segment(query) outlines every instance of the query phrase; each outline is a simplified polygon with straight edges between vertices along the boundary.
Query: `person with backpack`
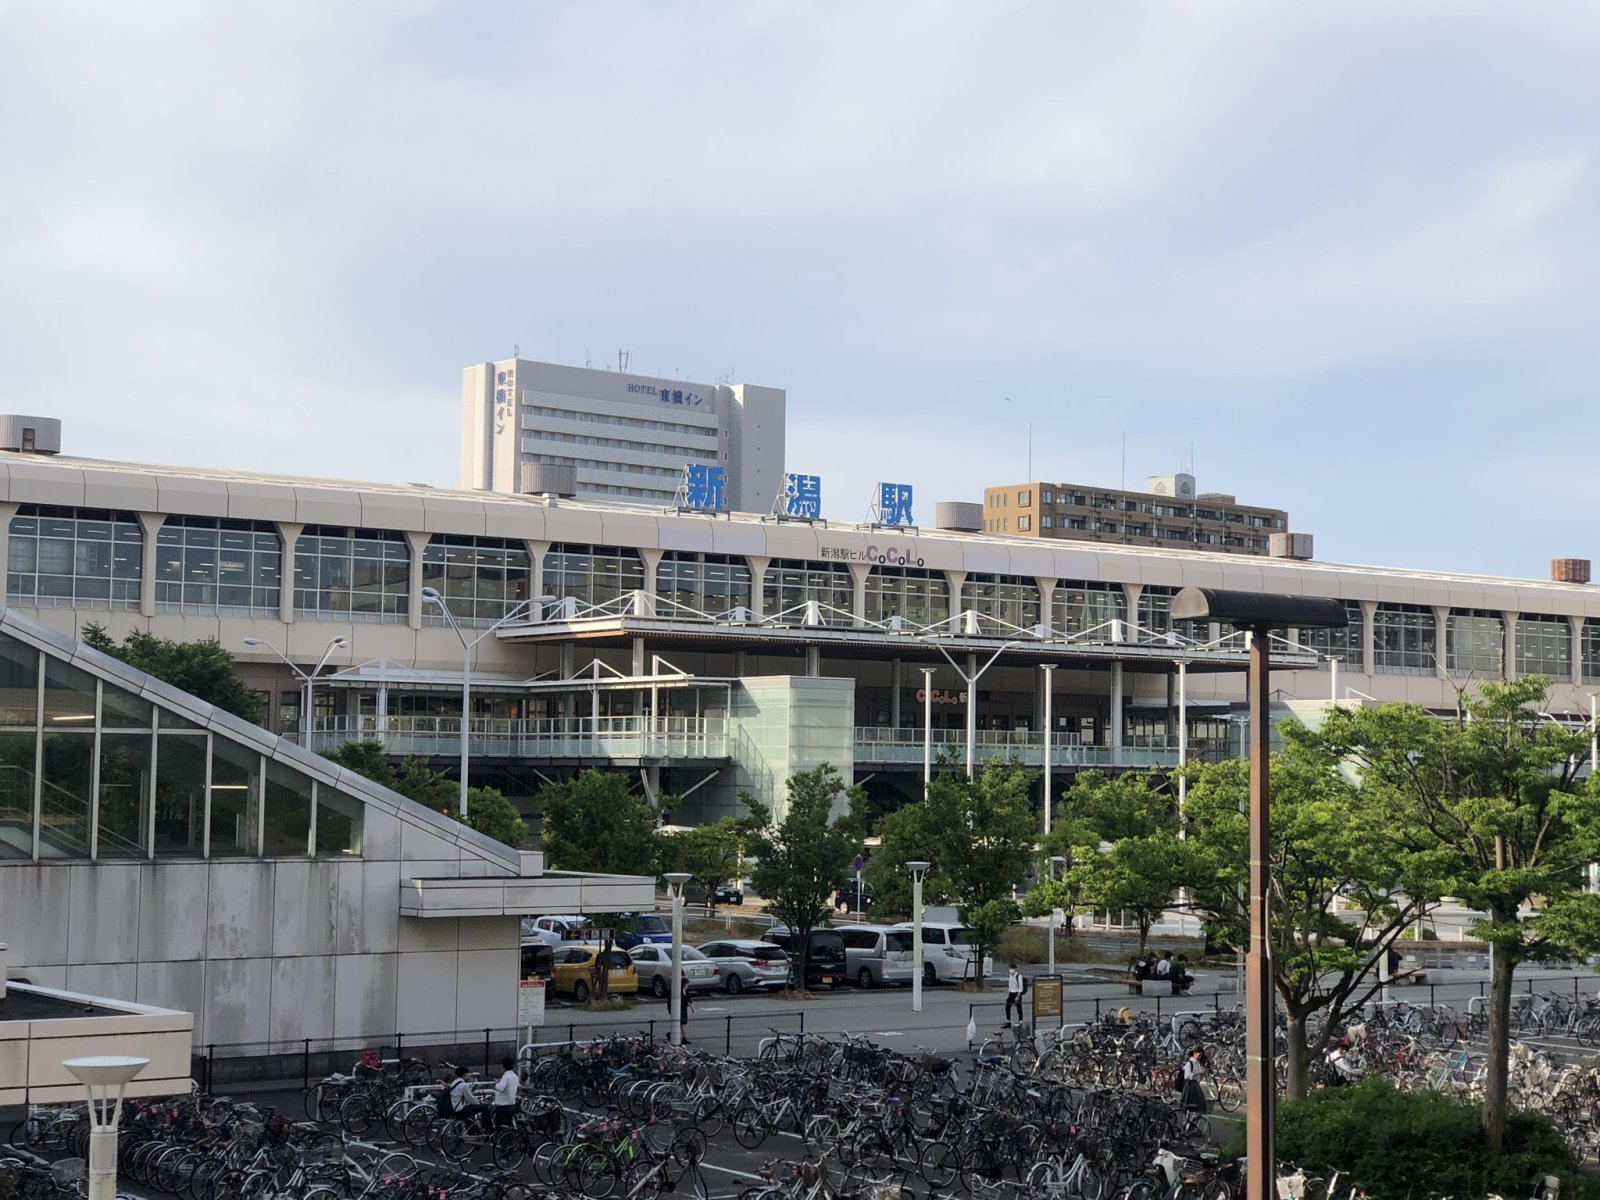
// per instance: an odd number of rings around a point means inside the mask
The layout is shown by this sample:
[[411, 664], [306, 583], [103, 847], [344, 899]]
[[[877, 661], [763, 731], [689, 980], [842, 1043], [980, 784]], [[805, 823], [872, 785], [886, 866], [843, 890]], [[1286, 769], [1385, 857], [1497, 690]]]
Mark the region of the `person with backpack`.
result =
[[1020, 1024], [1023, 1020], [1023, 997], [1027, 988], [1027, 981], [1014, 961], [1008, 964], [1007, 991], [1005, 1014], [1007, 1024], [1011, 1023], [1013, 1008], [1015, 1008], [1016, 1022]]
[[463, 1067], [456, 1067], [454, 1077], [441, 1094], [441, 1106], [445, 1117], [461, 1120], [474, 1128], [482, 1128], [480, 1119], [484, 1114], [484, 1106], [475, 1103], [467, 1069]]
[[1207, 1111], [1208, 1104], [1201, 1084], [1209, 1074], [1206, 1056], [1203, 1049], [1196, 1047], [1190, 1051], [1182, 1067], [1182, 1104], [1185, 1109], [1203, 1114]]

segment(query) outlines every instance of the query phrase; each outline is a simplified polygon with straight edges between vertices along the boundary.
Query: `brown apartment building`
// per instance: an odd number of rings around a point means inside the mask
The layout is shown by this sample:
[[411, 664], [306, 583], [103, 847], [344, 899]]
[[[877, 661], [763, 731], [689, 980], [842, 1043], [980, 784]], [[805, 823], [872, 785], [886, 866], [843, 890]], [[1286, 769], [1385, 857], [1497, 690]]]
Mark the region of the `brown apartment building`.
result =
[[1010, 535], [1306, 559], [1313, 555], [1310, 535], [1288, 533], [1288, 514], [1284, 510], [1239, 504], [1233, 495], [1196, 492], [1193, 475], [1181, 474], [1148, 478], [1142, 491], [1112, 489], [1072, 483], [1028, 482], [984, 488], [983, 531]]

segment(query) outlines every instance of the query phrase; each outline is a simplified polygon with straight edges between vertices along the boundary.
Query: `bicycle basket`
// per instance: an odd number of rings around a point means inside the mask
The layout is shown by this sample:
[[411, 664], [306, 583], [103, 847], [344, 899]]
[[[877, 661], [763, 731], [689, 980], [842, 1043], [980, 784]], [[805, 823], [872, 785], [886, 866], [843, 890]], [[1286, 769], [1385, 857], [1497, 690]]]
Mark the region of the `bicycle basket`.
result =
[[60, 1160], [52, 1165], [51, 1173], [58, 1188], [69, 1189], [75, 1184], [85, 1181], [87, 1176], [87, 1159], [74, 1157]]

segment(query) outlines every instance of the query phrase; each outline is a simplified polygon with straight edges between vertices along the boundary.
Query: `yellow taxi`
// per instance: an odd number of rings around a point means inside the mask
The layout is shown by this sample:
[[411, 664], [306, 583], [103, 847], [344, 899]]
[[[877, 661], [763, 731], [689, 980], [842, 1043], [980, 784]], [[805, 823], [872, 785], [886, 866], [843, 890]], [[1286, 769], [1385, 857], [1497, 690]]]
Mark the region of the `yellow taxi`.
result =
[[[552, 986], [556, 991], [570, 993], [580, 1004], [588, 999], [595, 986], [594, 964], [597, 956], [603, 952], [601, 947], [588, 944], [565, 944], [555, 950], [552, 966]], [[607, 954], [609, 994], [637, 994], [639, 986], [638, 973], [626, 952], [614, 949]]]

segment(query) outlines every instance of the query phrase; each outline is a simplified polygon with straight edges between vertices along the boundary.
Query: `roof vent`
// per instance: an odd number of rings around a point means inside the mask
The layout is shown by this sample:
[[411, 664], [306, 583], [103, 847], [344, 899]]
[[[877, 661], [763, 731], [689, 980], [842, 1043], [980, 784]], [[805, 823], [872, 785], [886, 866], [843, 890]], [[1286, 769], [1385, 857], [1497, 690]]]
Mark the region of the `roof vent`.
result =
[[1268, 553], [1270, 557], [1306, 561], [1313, 559], [1313, 535], [1305, 533], [1271, 532], [1268, 538]]
[[937, 502], [935, 508], [935, 529], [957, 532], [981, 532], [983, 528], [983, 504], [970, 502]]
[[1591, 583], [1591, 561], [1587, 559], [1561, 558], [1552, 560], [1550, 576], [1553, 581], [1565, 583], [1586, 584]]
[[0, 415], [0, 450], [43, 455], [58, 455], [61, 451], [61, 420], [53, 418], [19, 415]]
[[527, 495], [542, 495], [573, 499], [578, 494], [575, 468], [571, 465], [543, 463], [526, 463], [521, 466], [520, 493]]

